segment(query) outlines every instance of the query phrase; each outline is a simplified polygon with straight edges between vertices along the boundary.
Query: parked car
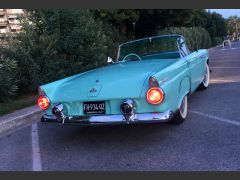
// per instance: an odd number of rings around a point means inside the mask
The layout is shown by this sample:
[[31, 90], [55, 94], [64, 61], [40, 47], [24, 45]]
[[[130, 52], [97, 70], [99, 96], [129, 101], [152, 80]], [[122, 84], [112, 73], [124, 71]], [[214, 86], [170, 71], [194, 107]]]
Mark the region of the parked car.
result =
[[119, 46], [117, 59], [114, 61], [110, 58], [108, 59], [109, 65], [63, 79], [39, 87], [39, 94], [38, 105], [45, 113], [42, 117], [41, 122], [69, 123], [86, 124], [116, 124], [169, 122], [173, 124], [180, 124], [186, 119], [188, 107], [188, 97], [197, 89], [206, 89], [209, 84], [210, 72], [208, 64], [209, 62], [209, 55], [207, 50], [203, 49], [192, 52], [190, 52], [183, 36], [179, 35], [164, 35], [135, 40], [124, 43]]

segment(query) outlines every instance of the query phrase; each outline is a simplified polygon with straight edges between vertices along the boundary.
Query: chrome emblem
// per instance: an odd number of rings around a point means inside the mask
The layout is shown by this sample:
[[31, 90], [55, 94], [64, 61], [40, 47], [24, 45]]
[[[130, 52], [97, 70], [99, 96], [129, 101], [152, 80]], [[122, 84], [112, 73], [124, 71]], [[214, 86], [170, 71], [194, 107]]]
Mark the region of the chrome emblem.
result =
[[101, 90], [102, 85], [101, 87], [101, 85], [97, 85], [95, 86], [90, 86], [88, 90], [87, 89], [88, 97], [97, 97]]
[[96, 93], [97, 91], [98, 90], [93, 87], [89, 92], [92, 93]]

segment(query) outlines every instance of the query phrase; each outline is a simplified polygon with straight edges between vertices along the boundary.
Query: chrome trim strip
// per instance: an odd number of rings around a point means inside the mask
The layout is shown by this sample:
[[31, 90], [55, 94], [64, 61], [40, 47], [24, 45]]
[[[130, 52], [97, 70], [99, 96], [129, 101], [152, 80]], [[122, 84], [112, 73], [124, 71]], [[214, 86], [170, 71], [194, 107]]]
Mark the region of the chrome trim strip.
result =
[[[88, 124], [115, 124], [113, 123], [127, 124], [127, 120], [125, 119], [123, 115], [107, 115], [101, 116], [103, 115], [99, 115], [97, 116], [73, 116], [69, 117], [67, 116], [65, 120], [65, 123], [69, 123]], [[132, 123], [136, 123], [143, 122], [141, 123], [154, 122], [166, 122], [170, 120], [173, 116], [173, 112], [170, 110], [167, 111], [162, 113], [148, 113], [138, 114], [134, 114], [134, 118], [129, 122]], [[45, 115], [47, 114], [43, 115], [41, 121], [44, 122], [49, 122], [62, 123], [60, 122], [59, 122], [56, 116], [52, 115]]]

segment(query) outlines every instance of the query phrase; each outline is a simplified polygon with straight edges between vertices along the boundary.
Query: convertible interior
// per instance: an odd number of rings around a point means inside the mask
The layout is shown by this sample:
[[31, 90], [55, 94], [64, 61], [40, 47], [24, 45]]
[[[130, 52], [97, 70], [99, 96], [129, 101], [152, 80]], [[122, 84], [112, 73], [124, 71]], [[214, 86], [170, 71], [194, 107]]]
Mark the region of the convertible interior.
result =
[[[141, 39], [128, 42], [121, 44], [119, 47], [118, 61], [127, 61], [140, 60], [157, 59], [155, 60], [162, 59], [178, 59], [187, 55], [188, 53], [186, 48], [185, 47], [184, 40], [181, 36], [177, 35], [168, 35], [164, 36], [160, 36]], [[187, 52], [182, 52], [182, 51], [186, 51]]]
[[155, 59], [176, 59], [180, 58], [180, 53], [177, 51], [173, 52], [169, 52], [161, 53], [157, 53], [153, 54], [145, 55], [140, 56], [142, 60]]

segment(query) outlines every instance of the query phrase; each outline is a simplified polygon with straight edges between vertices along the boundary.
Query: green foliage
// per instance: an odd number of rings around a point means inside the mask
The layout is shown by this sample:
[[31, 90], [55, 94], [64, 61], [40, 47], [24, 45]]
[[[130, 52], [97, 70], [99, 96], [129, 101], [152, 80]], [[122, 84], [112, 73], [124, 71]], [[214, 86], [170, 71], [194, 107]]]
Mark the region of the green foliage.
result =
[[206, 28], [212, 37], [222, 37], [227, 35], [227, 25], [226, 21], [222, 16], [222, 15], [215, 13], [211, 13], [211, 15], [210, 20], [209, 20], [207, 25]]
[[202, 48], [207, 48], [211, 47], [211, 39], [209, 34], [207, 30], [201, 27], [188, 28], [186, 27], [169, 27], [164, 29], [163, 29], [158, 32], [159, 35], [168, 34], [177, 34], [182, 35], [185, 37], [188, 47], [191, 51]]
[[19, 83], [19, 87], [22, 91], [29, 90], [35, 90], [39, 85], [69, 76], [104, 65], [106, 62], [108, 55], [112, 55], [116, 46], [115, 42], [118, 40], [117, 32], [111, 25], [104, 23], [99, 20], [94, 19], [90, 11], [88, 10], [26, 10], [26, 17], [21, 20], [23, 27], [23, 31], [19, 36], [20, 41], [11, 48], [12, 56], [18, 61], [19, 77], [21, 80]]
[[10, 113], [16, 110], [21, 109], [26, 107], [35, 105], [37, 101], [37, 95], [35, 94], [24, 94], [26, 95], [22, 95], [8, 101], [4, 102], [0, 102], [0, 116], [5, 114]]
[[118, 9], [108, 10], [104, 10], [100, 9], [102, 10], [92, 10], [93, 13], [95, 18], [108, 23], [112, 24], [119, 32], [123, 41], [124, 39], [128, 38], [134, 38], [135, 28], [134, 24], [139, 18], [139, 13], [137, 10], [131, 9]]
[[206, 29], [209, 33], [212, 41], [212, 45], [214, 46], [220, 44], [224, 38], [228, 33], [228, 28], [227, 21], [219, 14], [214, 12], [212, 13], [208, 11], [204, 10], [195, 10], [191, 23], [190, 22], [189, 26], [200, 26]]
[[227, 20], [228, 33], [233, 39], [233, 37], [236, 38], [240, 36], [240, 17], [236, 16], [230, 16]]
[[194, 10], [188, 9], [140, 9], [142, 10], [138, 10], [138, 11], [140, 15], [139, 19], [136, 23], [136, 36], [138, 37], [142, 37], [151, 36], [157, 34], [159, 28], [163, 28], [172, 26], [179, 27], [184, 26], [190, 23]]
[[[216, 39], [223, 39], [223, 37], [227, 35], [227, 24], [225, 19], [221, 15], [216, 13], [212, 13], [203, 9], [183, 9], [179, 10], [165, 9], [155, 9], [151, 10], [139, 10], [140, 15], [139, 19], [136, 23], [136, 37], [143, 37], [150, 36], [158, 34], [159, 30], [162, 30], [166, 28], [173, 27], [179, 27], [177, 28], [186, 27], [193, 28], [197, 27], [201, 27], [207, 30], [209, 34], [214, 46], [217, 42]], [[201, 31], [204, 33], [205, 35], [205, 31]]]
[[7, 58], [9, 57], [4, 57], [2, 54], [0, 57], [0, 102], [8, 99], [14, 95], [15, 95], [17, 88], [16, 84], [16, 80], [15, 76], [17, 65], [16, 61], [13, 59]]

